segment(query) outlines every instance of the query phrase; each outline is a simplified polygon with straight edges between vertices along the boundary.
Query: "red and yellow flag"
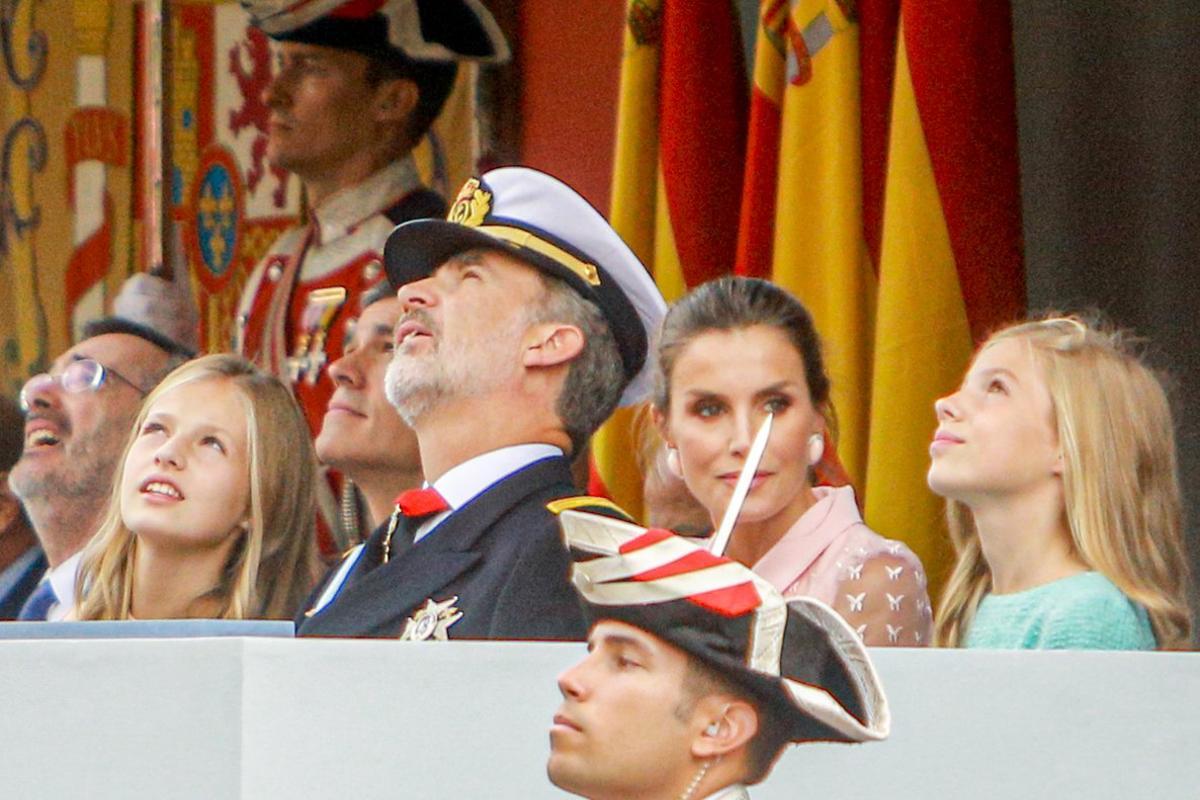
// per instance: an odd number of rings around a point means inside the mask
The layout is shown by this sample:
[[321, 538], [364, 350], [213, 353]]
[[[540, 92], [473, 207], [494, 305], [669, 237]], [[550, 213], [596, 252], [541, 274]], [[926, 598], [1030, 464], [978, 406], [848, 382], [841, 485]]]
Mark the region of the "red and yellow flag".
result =
[[[618, 127], [610, 220], [616, 230], [650, 269], [668, 301], [676, 299], [690, 287], [733, 270], [746, 131], [747, 94], [744, 62], [732, 0], [630, 0], [627, 6], [618, 112]], [[641, 481], [633, 456], [637, 448], [630, 431], [631, 410], [619, 411], [593, 438], [593, 493], [604, 492], [634, 516], [642, 516]]]
[[865, 473], [876, 282], [863, 215], [864, 167], [864, 110], [861, 102], [860, 25], [852, 4], [822, 0], [761, 0], [757, 33], [746, 178], [740, 222], [737, 270], [740, 274], [768, 277], [794, 293], [808, 307], [823, 338], [839, 432], [837, 451], [852, 481], [861, 488]]
[[[738, 168], [741, 142], [737, 43], [730, 4], [710, 1], [680, 12], [678, 3], [633, 1], [627, 14], [612, 223], [653, 270], [668, 300], [735, 264], [737, 273], [771, 278], [796, 294], [812, 312], [825, 343], [840, 436], [837, 450], [865, 505], [867, 522], [882, 534], [907, 541], [925, 561], [935, 593], [951, 563], [938, 499], [925, 486], [934, 400], [959, 382], [975, 342], [994, 325], [1020, 315], [1024, 308], [1010, 12], [1007, 0], [858, 0], [761, 0], [749, 107], [744, 182]], [[596, 438], [595, 467], [611, 495], [636, 515], [642, 509], [626, 419], [620, 416]]]
[[1007, 0], [905, 0], [901, 5], [884, 197], [867, 474], [866, 521], [881, 533], [905, 540], [925, 562], [932, 589], [938, 589], [953, 560], [942, 522], [942, 501], [927, 490], [928, 447], [935, 425], [933, 401], [959, 384], [975, 342], [996, 325], [1020, 316], [1026, 308], [1021, 238], [1010, 9]]

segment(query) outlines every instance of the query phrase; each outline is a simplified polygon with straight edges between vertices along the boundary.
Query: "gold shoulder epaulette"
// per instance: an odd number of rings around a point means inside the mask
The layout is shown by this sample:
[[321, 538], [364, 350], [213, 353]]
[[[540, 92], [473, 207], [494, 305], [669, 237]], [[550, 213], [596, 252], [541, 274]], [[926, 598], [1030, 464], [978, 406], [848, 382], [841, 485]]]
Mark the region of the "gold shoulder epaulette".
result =
[[622, 519], [632, 520], [631, 516], [619, 506], [607, 498], [592, 496], [573, 496], [552, 501], [546, 504], [547, 510], [556, 515], [568, 510], [606, 510], [614, 513]]

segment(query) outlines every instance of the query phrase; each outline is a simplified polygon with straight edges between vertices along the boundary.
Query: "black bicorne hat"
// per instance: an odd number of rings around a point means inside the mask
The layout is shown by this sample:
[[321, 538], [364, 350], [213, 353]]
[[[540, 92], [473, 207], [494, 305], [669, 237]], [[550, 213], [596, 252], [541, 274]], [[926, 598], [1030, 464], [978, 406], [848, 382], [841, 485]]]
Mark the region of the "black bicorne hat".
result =
[[252, 23], [273, 39], [306, 43], [353, 51], [385, 61], [444, 63], [471, 61], [483, 63], [500, 63], [508, 60], [511, 52], [494, 18], [478, 0], [240, 0], [250, 15]]
[[567, 510], [558, 516], [565, 541], [575, 562], [570, 576], [592, 622], [608, 618], [636, 626], [678, 647], [734, 682], [787, 722], [791, 741], [861, 742], [886, 738], [890, 729], [890, 714], [883, 688], [859, 636], [835, 611], [814, 598], [785, 599], [766, 581], [738, 562], [713, 554], [700, 545], [663, 530], [650, 530], [612, 518]]

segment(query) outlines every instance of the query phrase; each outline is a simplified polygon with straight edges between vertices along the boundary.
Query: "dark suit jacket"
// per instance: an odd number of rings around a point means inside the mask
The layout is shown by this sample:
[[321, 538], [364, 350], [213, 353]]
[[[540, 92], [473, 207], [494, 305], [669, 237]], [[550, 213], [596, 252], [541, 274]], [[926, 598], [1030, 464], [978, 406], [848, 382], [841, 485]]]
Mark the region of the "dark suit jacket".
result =
[[14, 579], [13, 583], [0, 596], [0, 620], [15, 620], [28, 597], [34, 590], [47, 570], [48, 564], [44, 553], [38, 548], [37, 556], [18, 574], [8, 576]]
[[[384, 565], [380, 563], [381, 543], [387, 524], [375, 530], [336, 597], [319, 613], [297, 617], [297, 632], [299, 636], [396, 637], [404, 631], [406, 621], [429, 600], [441, 602], [457, 596], [454, 606], [463, 615], [446, 630], [450, 639], [585, 639], [587, 629], [578, 599], [568, 580], [570, 560], [562, 542], [556, 516], [546, 508], [547, 502], [579, 494], [572, 484], [568, 460], [560, 457], [540, 460], [506, 477], [447, 517], [434, 531]], [[305, 607], [310, 609], [323, 590], [320, 586]], [[599, 512], [613, 514], [611, 509], [596, 508]]]

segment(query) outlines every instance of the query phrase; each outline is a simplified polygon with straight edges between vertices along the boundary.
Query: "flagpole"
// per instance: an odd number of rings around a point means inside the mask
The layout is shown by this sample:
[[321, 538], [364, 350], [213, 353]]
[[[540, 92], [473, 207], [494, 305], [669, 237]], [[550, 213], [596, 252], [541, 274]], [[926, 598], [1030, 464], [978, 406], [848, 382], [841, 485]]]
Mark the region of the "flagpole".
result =
[[172, 278], [171, 164], [170, 81], [171, 56], [169, 0], [144, 0], [142, 23], [143, 40], [146, 47], [146, 66], [142, 100], [143, 162], [141, 166], [145, 177], [145, 194], [143, 226], [144, 260], [147, 272], [168, 280]]

